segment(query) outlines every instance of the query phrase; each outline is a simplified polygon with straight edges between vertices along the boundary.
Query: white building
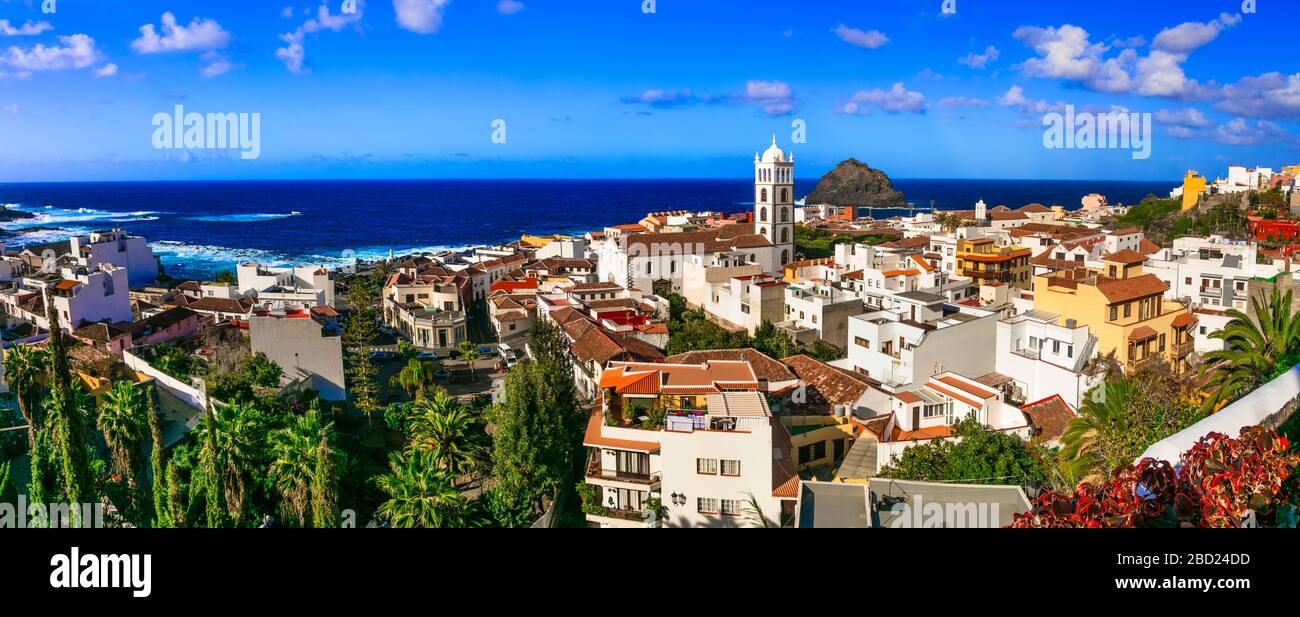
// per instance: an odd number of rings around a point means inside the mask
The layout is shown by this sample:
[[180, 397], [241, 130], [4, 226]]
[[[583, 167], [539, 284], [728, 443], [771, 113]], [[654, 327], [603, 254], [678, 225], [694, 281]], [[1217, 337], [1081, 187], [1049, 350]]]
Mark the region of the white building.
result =
[[754, 161], [755, 169], [754, 218], [755, 230], [772, 244], [776, 268], [793, 261], [794, 235], [794, 162], [792, 153], [788, 156], [777, 145], [774, 133], [771, 146], [760, 155], [756, 153]]
[[[650, 499], [660, 499], [668, 515], [661, 523], [668, 527], [745, 527], [758, 515], [774, 526], [791, 519], [799, 481], [791, 458], [789, 433], [772, 415], [752, 368], [746, 361], [718, 361], [695, 364], [610, 363], [602, 374], [599, 387], [607, 393], [599, 410], [592, 414], [583, 441], [588, 450], [587, 483], [594, 486], [599, 504], [587, 504], [587, 520], [603, 527], [640, 527], [655, 522], [645, 511]], [[648, 425], [641, 418], [662, 401], [674, 401], [659, 425]]]
[[127, 269], [106, 262], [90, 268], [82, 267], [64, 267], [59, 274], [49, 274], [19, 279], [15, 286], [0, 292], [0, 299], [8, 316], [32, 323], [43, 329], [50, 329], [50, 322], [46, 313], [45, 294], [52, 294], [57, 315], [57, 323], [65, 329], [71, 331], [87, 323], [106, 321], [112, 323], [133, 321]]
[[1000, 313], [968, 307], [946, 304], [944, 297], [922, 292], [909, 292], [896, 295], [895, 307], [854, 316], [849, 321], [848, 367], [879, 381], [887, 390], [896, 391], [919, 388], [930, 376], [947, 371], [955, 371], [967, 375], [981, 376], [994, 371], [994, 354], [996, 325]]
[[847, 349], [849, 317], [862, 313], [863, 303], [859, 297], [830, 285], [818, 285], [812, 286], [790, 285], [785, 290], [785, 319], [776, 325], [790, 332], [798, 343], [809, 345], [820, 339], [841, 349]]
[[784, 294], [787, 283], [775, 275], [765, 274], [761, 275], [733, 277], [724, 282], [711, 284], [709, 294], [702, 308], [708, 314], [725, 325], [743, 329], [752, 335], [765, 321], [775, 324], [785, 319], [784, 305], [785, 299]]
[[282, 383], [299, 381], [308, 383], [326, 400], [344, 400], [346, 396], [342, 351], [341, 331], [316, 319], [308, 309], [259, 311], [249, 317], [249, 333], [252, 353], [263, 353], [283, 370]]
[[270, 267], [254, 262], [245, 262], [237, 264], [238, 291], [246, 297], [255, 296], [259, 303], [273, 303], [277, 305], [298, 308], [309, 308], [313, 306], [334, 306], [335, 292], [334, 281], [330, 278], [328, 270], [320, 266]]
[[74, 236], [70, 238], [71, 252], [82, 266], [93, 267], [99, 264], [110, 264], [127, 269], [129, 286], [139, 286], [151, 284], [158, 278], [159, 263], [144, 237], [129, 235], [121, 229], [114, 229], [109, 231], [95, 231], [86, 236]]
[[1002, 388], [1014, 399], [1022, 403], [1038, 401], [1058, 393], [1072, 409], [1078, 409], [1088, 391], [1099, 383], [1104, 375], [1090, 368], [1089, 361], [1096, 356], [1096, 337], [1090, 334], [1088, 327], [1067, 319], [1062, 325], [1058, 315], [1039, 311], [1033, 311], [997, 322], [997, 330], [995, 372], [1011, 379]]
[[1171, 300], [1184, 300], [1194, 307], [1202, 306], [1213, 309], [1236, 308], [1243, 311], [1249, 305], [1249, 282], [1256, 278], [1269, 278], [1281, 272], [1284, 264], [1280, 261], [1262, 264], [1257, 262], [1257, 245], [1250, 242], [1235, 242], [1215, 236], [1209, 239], [1195, 238], [1178, 238], [1172, 248], [1162, 249], [1148, 258], [1143, 270], [1153, 274], [1169, 285], [1164, 297]]

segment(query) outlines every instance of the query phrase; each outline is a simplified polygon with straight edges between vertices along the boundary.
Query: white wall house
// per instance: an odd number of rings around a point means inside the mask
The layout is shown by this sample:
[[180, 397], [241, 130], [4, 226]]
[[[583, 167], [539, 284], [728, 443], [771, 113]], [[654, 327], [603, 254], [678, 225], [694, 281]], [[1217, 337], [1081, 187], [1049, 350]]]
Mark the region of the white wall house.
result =
[[344, 400], [346, 395], [342, 354], [341, 332], [315, 319], [309, 310], [282, 310], [262, 311], [249, 317], [249, 332], [252, 353], [263, 353], [283, 369], [285, 381], [304, 379], [327, 400]]
[[955, 371], [970, 375], [980, 376], [994, 371], [994, 354], [975, 352], [981, 349], [990, 350], [994, 348], [998, 313], [969, 307], [946, 304], [943, 297], [921, 292], [908, 292], [897, 296], [898, 302], [894, 309], [870, 312], [850, 318], [847, 365], [851, 368], [881, 382], [889, 390], [902, 390], [918, 388], [932, 375], [947, 371]]
[[850, 293], [829, 285], [804, 286], [800, 285], [790, 285], [785, 290], [785, 319], [776, 325], [793, 333], [800, 344], [811, 344], [820, 339], [842, 349], [847, 347], [849, 318], [862, 312], [863, 304], [861, 299]]
[[784, 320], [784, 294], [787, 283], [775, 275], [761, 275], [733, 277], [725, 282], [710, 284], [710, 292], [702, 309], [708, 314], [727, 325], [744, 329], [751, 334], [766, 321], [775, 324]]
[[272, 302], [282, 306], [309, 308], [313, 306], [334, 306], [335, 286], [326, 268], [319, 266], [272, 267], [253, 262], [244, 262], [237, 265], [238, 290], [245, 296], [256, 295], [260, 303]]
[[139, 286], [151, 284], [158, 278], [159, 263], [144, 237], [129, 235], [121, 229], [112, 230], [92, 232], [85, 236], [74, 236], [70, 238], [71, 252], [82, 266], [91, 267], [101, 264], [110, 264], [127, 269], [129, 286]]
[[49, 329], [50, 323], [46, 314], [45, 297], [47, 293], [53, 296], [55, 310], [58, 316], [57, 323], [66, 330], [73, 330], [86, 323], [105, 321], [111, 322], [132, 321], [131, 302], [129, 294], [128, 273], [126, 268], [105, 263], [91, 267], [63, 268], [60, 274], [48, 274], [37, 277], [25, 277], [16, 282], [15, 286], [0, 292], [0, 302], [4, 303], [6, 313], [10, 316], [36, 324], [40, 328]]
[[1090, 334], [1088, 327], [1068, 320], [1061, 324], [1058, 315], [1040, 311], [1032, 311], [998, 322], [995, 371], [1012, 379], [1003, 387], [1016, 400], [1022, 403], [1037, 401], [1058, 393], [1072, 409], [1078, 409], [1088, 391], [1100, 383], [1103, 374], [1088, 370], [1088, 362], [1096, 356], [1096, 337]]

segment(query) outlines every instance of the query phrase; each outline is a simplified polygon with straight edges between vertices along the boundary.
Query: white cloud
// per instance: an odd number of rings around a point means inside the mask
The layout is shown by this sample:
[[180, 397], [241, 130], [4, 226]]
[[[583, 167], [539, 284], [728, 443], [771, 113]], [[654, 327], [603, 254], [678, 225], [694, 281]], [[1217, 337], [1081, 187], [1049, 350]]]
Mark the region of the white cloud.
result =
[[764, 114], [771, 116], [776, 116], [790, 113], [794, 109], [795, 101], [793, 91], [787, 83], [779, 81], [769, 81], [751, 80], [746, 83], [746, 89], [743, 99], [747, 102], [758, 105]]
[[230, 35], [216, 20], [194, 18], [188, 26], [180, 25], [171, 12], [165, 12], [161, 18], [163, 35], [159, 35], [153, 24], [146, 24], [140, 27], [141, 36], [130, 43], [132, 49], [141, 54], [148, 54], [193, 51], [204, 51], [223, 48], [230, 42]]
[[1300, 117], [1300, 73], [1285, 76], [1276, 71], [1256, 76], [1243, 78], [1234, 84], [1226, 85], [1210, 96], [1219, 99], [1214, 108], [1241, 116], [1256, 117]]
[[200, 69], [200, 75], [206, 78], [210, 78], [222, 75], [227, 73], [238, 66], [232, 63], [222, 54], [214, 50], [203, 55], [204, 66]]
[[1217, 142], [1229, 145], [1237, 145], [1252, 146], [1285, 141], [1294, 141], [1293, 137], [1275, 123], [1265, 120], [1257, 120], [1254, 125], [1249, 124], [1244, 118], [1236, 118], [1230, 122], [1219, 126], [1213, 136]]
[[890, 40], [884, 34], [877, 30], [864, 31], [856, 28], [849, 27], [842, 23], [834, 29], [834, 33], [843, 41], [855, 46], [867, 49], [876, 49], [885, 45]]
[[990, 104], [987, 100], [962, 96], [946, 97], [939, 102], [939, 106], [944, 108], [963, 107], [986, 107]]
[[14, 46], [9, 47], [0, 58], [0, 63], [18, 70], [17, 76], [22, 77], [36, 71], [53, 71], [85, 68], [96, 62], [100, 56], [93, 38], [84, 34], [76, 34], [68, 36], [58, 36], [59, 45], [49, 46], [39, 44], [27, 49]]
[[119, 67], [114, 63], [109, 63], [94, 71], [94, 77], [99, 78], [110, 77], [116, 75]]
[[294, 10], [292, 6], [285, 6], [280, 13], [281, 17], [287, 19], [292, 18], [294, 14]]
[[55, 29], [50, 23], [45, 21], [34, 22], [29, 20], [19, 27], [14, 27], [8, 19], [0, 19], [0, 36], [34, 36]]
[[989, 62], [998, 60], [1000, 54], [999, 50], [993, 45], [989, 45], [982, 54], [977, 54], [972, 52], [963, 57], [958, 59], [957, 62], [975, 69], [984, 69]]
[[1241, 16], [1224, 13], [1217, 19], [1205, 23], [1195, 22], [1185, 22], [1174, 27], [1165, 29], [1158, 33], [1152, 43], [1152, 48], [1162, 50], [1176, 54], [1187, 54], [1213, 41], [1225, 27], [1236, 26], [1241, 20]]
[[1214, 124], [1198, 109], [1189, 107], [1179, 110], [1160, 109], [1154, 116], [1156, 122], [1164, 125], [1188, 128], [1205, 128]]
[[337, 32], [358, 21], [363, 17], [364, 2], [358, 1], [356, 13], [341, 13], [337, 15], [332, 14], [324, 1], [318, 8], [315, 17], [308, 19], [293, 32], [278, 35], [286, 45], [274, 51], [275, 57], [281, 61], [291, 73], [299, 75], [310, 73], [306, 65], [306, 55], [303, 43], [306, 35], [326, 30]]
[[1034, 100], [1025, 96], [1023, 88], [1014, 84], [1008, 91], [997, 98], [998, 104], [1004, 107], [1014, 108], [1025, 114], [1042, 114], [1054, 111], [1063, 111], [1066, 106], [1062, 103], [1051, 104], [1044, 100]]
[[504, 15], [513, 15], [521, 11], [525, 8], [523, 3], [516, 0], [500, 0], [497, 5], [497, 12]]
[[671, 109], [689, 107], [701, 102], [710, 102], [717, 98], [707, 94], [700, 96], [695, 95], [689, 87], [681, 90], [668, 90], [653, 88], [643, 91], [640, 95], [620, 97], [620, 101], [626, 104], [641, 104], [658, 109]]
[[1203, 95], [1201, 85], [1186, 76], [1183, 67], [1190, 53], [1213, 41], [1223, 30], [1240, 22], [1241, 17], [1224, 13], [1209, 22], [1187, 22], [1162, 30], [1153, 40], [1149, 53], [1143, 57], [1133, 46], [1144, 41], [1139, 38], [1113, 42], [1120, 52], [1109, 56], [1112, 47], [1102, 43], [1093, 43], [1084, 29], [1068, 24], [1055, 28], [1049, 27], [1023, 26], [1015, 30], [1014, 36], [1038, 55], [1019, 65], [1020, 72], [1029, 77], [1056, 79], [1076, 82], [1091, 90], [1113, 93], [1127, 93], [1178, 99], [1190, 99]]
[[443, 12], [451, 0], [393, 0], [393, 6], [396, 13], [396, 20], [400, 27], [410, 31], [423, 34], [436, 33], [441, 27], [443, 20]]
[[20, 107], [16, 104], [10, 104], [3, 107], [3, 111], [12, 115], [17, 115], [20, 111]]
[[848, 101], [836, 105], [834, 112], [844, 114], [869, 115], [871, 107], [875, 107], [887, 113], [924, 113], [927, 107], [924, 95], [919, 92], [907, 90], [900, 81], [887, 90], [877, 88], [870, 90], [860, 90], [853, 94]]

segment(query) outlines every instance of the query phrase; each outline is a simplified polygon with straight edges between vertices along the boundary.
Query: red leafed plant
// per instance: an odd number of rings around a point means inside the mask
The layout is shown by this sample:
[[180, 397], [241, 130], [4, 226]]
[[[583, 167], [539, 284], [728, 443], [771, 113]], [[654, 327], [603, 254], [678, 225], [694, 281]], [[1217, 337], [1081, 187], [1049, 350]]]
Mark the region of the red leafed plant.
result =
[[1011, 527], [1239, 527], [1246, 525], [1296, 527], [1300, 503], [1300, 491], [1292, 472], [1300, 462], [1300, 455], [1291, 453], [1286, 439], [1267, 429], [1252, 426], [1235, 439], [1212, 432], [1183, 454], [1177, 471], [1166, 462], [1148, 458], [1116, 469], [1111, 480], [1099, 485], [1081, 483], [1072, 494], [1047, 491], [1040, 495], [1029, 513], [1015, 515]]

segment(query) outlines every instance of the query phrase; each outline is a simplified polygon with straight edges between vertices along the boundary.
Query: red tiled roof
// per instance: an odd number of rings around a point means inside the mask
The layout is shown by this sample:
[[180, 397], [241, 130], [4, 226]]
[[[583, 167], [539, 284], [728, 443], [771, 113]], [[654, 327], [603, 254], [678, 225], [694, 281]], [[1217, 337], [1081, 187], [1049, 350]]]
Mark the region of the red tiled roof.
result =
[[1076, 417], [1075, 413], [1059, 395], [1054, 394], [1050, 397], [1022, 406], [1021, 411], [1037, 431], [1037, 436], [1044, 440], [1050, 441], [1061, 436], [1070, 420]]
[[1198, 319], [1191, 314], [1185, 312], [1176, 316], [1172, 322], [1172, 326], [1178, 328], [1189, 326], [1197, 323]]
[[1123, 250], [1105, 255], [1101, 258], [1105, 261], [1120, 263], [1126, 265], [1138, 264], [1146, 261], [1146, 256], [1131, 249], [1123, 249]]
[[1095, 286], [1106, 298], [1109, 303], [1123, 302], [1153, 295], [1163, 294], [1169, 287], [1154, 274], [1144, 274], [1140, 276], [1123, 279], [1113, 279], [1105, 277], [1098, 277]]
[[1131, 341], [1140, 341], [1149, 339], [1157, 336], [1157, 332], [1149, 326], [1140, 326], [1129, 333], [1128, 339]]

